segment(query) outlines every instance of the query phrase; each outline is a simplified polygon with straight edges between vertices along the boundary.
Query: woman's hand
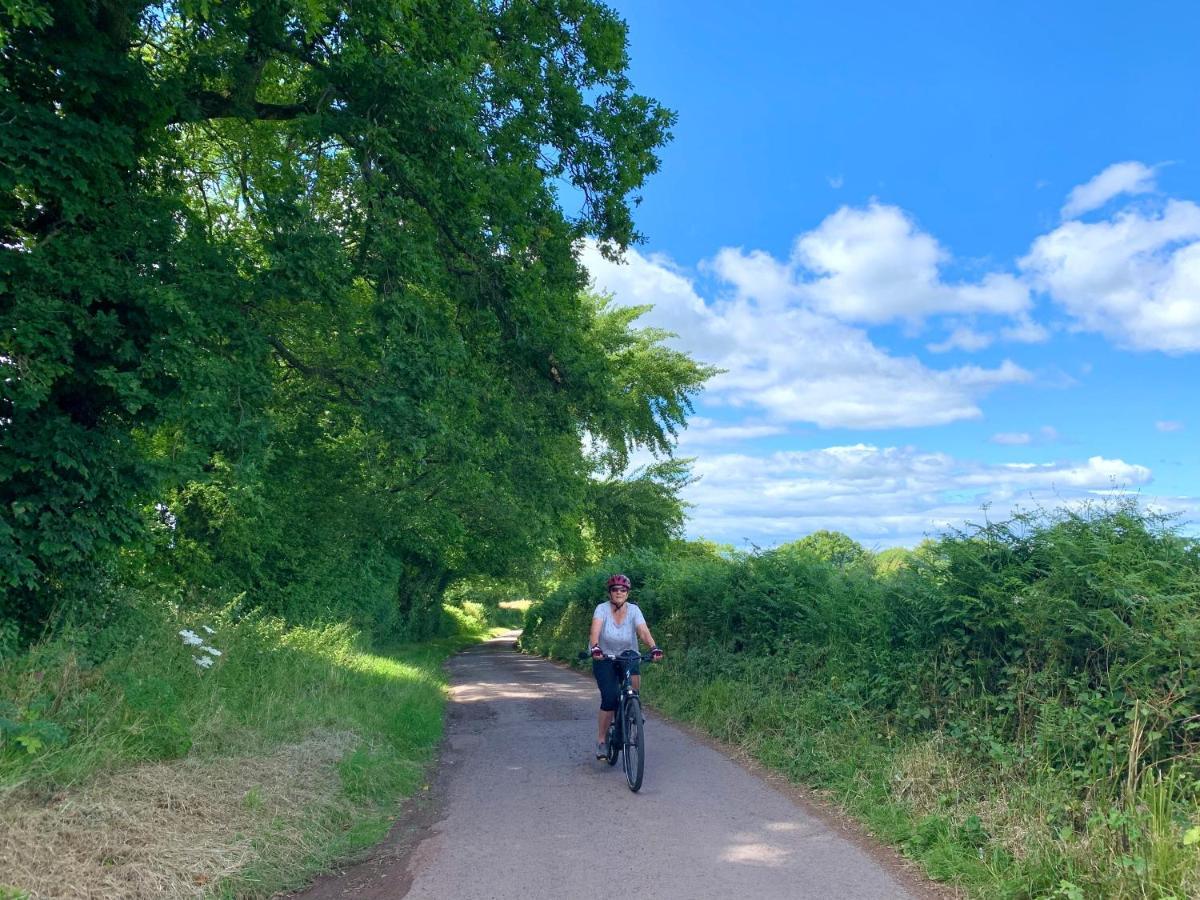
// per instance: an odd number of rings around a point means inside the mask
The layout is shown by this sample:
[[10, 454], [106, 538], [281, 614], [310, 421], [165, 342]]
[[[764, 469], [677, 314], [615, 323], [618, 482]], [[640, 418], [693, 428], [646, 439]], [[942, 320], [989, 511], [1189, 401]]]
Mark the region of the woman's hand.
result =
[[657, 662], [661, 661], [664, 657], [664, 653], [661, 649], [655, 646], [651, 648], [650, 652], [653, 661]]
[[591, 655], [594, 660], [602, 660], [604, 655], [599, 645], [596, 644], [591, 647], [590, 651]]

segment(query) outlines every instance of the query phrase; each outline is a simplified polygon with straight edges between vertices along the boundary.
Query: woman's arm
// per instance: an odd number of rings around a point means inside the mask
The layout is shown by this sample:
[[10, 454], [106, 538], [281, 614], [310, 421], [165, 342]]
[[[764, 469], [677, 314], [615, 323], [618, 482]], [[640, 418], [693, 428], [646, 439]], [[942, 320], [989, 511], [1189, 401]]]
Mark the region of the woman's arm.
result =
[[598, 618], [594, 618], [591, 624], [588, 643], [589, 648], [598, 645], [600, 633], [602, 625], [602, 620]]
[[646, 645], [650, 647], [655, 647], [656, 643], [653, 638], [647, 624], [643, 621], [637, 625], [637, 632], [639, 636]]

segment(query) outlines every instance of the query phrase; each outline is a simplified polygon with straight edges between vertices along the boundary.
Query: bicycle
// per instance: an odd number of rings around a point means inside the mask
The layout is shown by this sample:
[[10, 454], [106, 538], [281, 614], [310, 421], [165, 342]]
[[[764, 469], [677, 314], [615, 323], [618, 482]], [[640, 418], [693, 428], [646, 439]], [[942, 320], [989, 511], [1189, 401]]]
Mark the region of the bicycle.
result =
[[[623, 677], [618, 696], [618, 707], [606, 735], [606, 760], [610, 766], [615, 765], [618, 757], [623, 752], [625, 773], [630, 790], [637, 793], [643, 781], [645, 754], [644, 731], [644, 720], [638, 691], [633, 687], [631, 666], [623, 666]], [[632, 661], [636, 659], [649, 662], [653, 659], [652, 654], [626, 650], [615, 656], [605, 654], [604, 659], [611, 661]], [[591, 654], [585, 651], [579, 654], [580, 659], [591, 659]]]

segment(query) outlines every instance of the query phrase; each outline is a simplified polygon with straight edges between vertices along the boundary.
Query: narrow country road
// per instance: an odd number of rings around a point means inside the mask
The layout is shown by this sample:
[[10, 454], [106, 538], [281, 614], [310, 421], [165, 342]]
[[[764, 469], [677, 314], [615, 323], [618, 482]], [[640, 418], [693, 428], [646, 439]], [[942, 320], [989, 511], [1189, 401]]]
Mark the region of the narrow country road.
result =
[[643, 789], [636, 795], [628, 791], [620, 765], [611, 767], [592, 758], [598, 693], [590, 677], [514, 652], [512, 637], [493, 640], [460, 654], [449, 663], [452, 693], [436, 801], [426, 827], [389, 860], [318, 884], [306, 897], [408, 898], [412, 900], [607, 899], [632, 894], [664, 900], [741, 897], [836, 900], [940, 896], [895, 865], [883, 863], [790, 798], [715, 750], [646, 711], [647, 763]]

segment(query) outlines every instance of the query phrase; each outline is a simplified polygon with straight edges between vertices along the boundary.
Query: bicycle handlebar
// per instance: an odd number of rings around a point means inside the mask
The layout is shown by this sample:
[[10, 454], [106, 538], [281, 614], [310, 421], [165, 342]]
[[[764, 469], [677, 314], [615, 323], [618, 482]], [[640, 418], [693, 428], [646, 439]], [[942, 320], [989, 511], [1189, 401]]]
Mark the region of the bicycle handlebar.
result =
[[[617, 655], [604, 654], [603, 659], [611, 661], [616, 661], [620, 659], [631, 659], [635, 658], [635, 654], [630, 651], [625, 651], [621, 654]], [[643, 661], [651, 662], [654, 658], [652, 653], [637, 653], [636, 657]], [[578, 656], [578, 660], [594, 659], [589, 651], [581, 651]]]

